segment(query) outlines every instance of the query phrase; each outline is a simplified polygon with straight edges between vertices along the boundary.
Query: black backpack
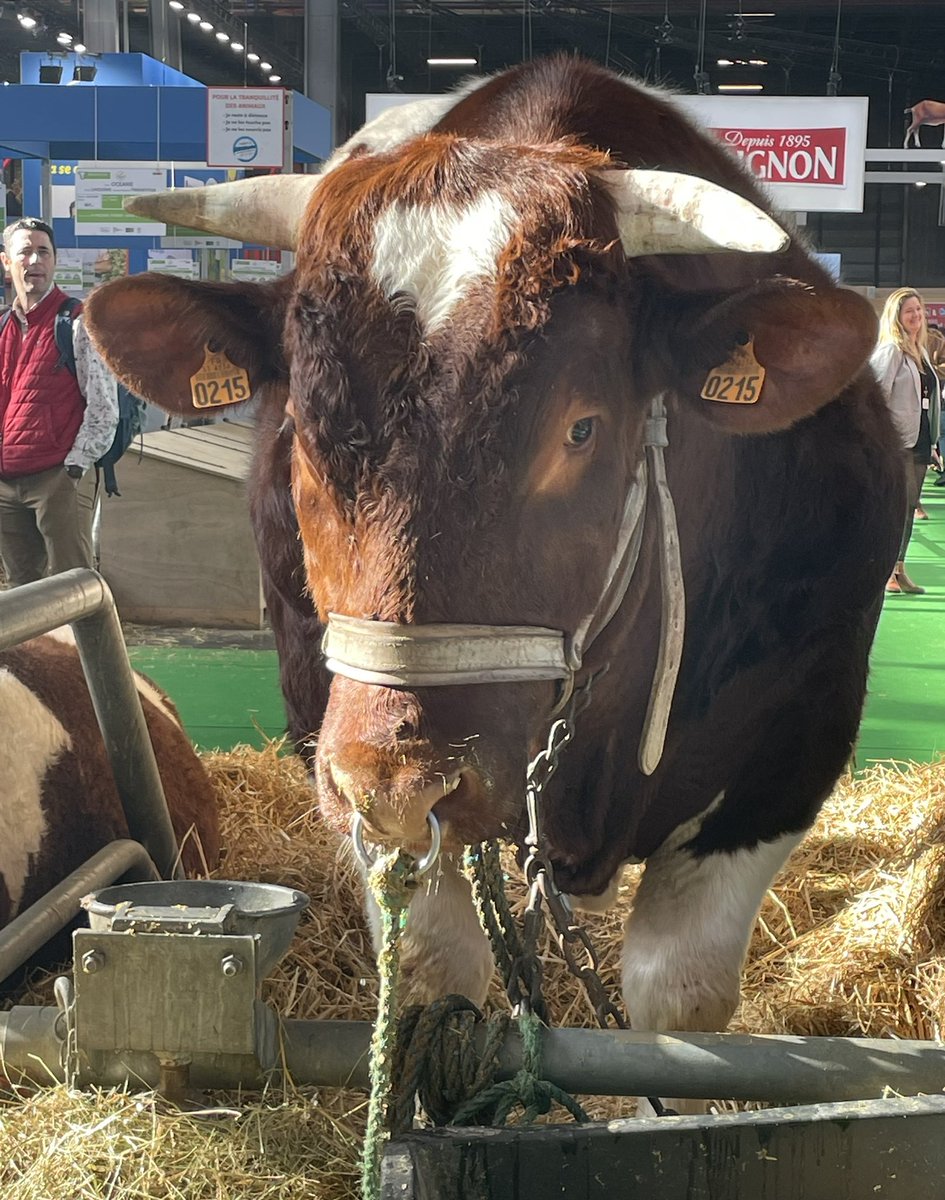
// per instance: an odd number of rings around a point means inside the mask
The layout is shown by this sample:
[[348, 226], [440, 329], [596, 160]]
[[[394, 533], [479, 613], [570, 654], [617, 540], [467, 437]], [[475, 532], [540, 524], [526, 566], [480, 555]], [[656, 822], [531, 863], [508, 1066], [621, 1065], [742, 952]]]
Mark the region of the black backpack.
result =
[[[145, 403], [117, 380], [118, 422], [112, 445], [94, 464], [97, 475], [101, 471], [106, 493], [110, 496], [120, 496], [115, 475], [114, 466], [128, 448], [135, 437], [142, 431]], [[54, 338], [60, 356], [59, 365], [64, 365], [75, 377], [76, 371], [72, 327], [76, 311], [82, 304], [77, 299], [70, 297], [63, 301], [56, 315], [54, 327]], [[0, 333], [1, 335], [12, 311], [8, 309], [0, 315]]]

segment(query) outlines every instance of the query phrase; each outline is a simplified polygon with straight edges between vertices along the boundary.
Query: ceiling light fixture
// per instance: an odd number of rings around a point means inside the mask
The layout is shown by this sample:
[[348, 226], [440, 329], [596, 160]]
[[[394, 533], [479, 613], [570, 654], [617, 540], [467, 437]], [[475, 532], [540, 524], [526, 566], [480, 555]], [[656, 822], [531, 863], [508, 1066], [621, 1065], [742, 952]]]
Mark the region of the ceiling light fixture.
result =
[[201, 20], [199, 23], [199, 28], [204, 31], [207, 32], [213, 31], [214, 27], [212, 23], [206, 20]]
[[80, 55], [85, 54], [87, 49], [86, 45], [80, 42], [74, 45], [73, 48], [76, 53]]
[[277, 84], [281, 82], [282, 78], [279, 74], [273, 74], [269, 76], [269, 82], [273, 84]]
[[717, 60], [717, 65], [721, 67], [728, 67], [734, 65], [734, 60], [726, 58], [721, 58]]
[[202, 18], [198, 13], [192, 11], [187, 13], [187, 20], [192, 23], [196, 24], [200, 22]]
[[741, 84], [718, 84], [718, 92], [744, 93], [755, 92], [762, 91], [764, 85], [760, 83], [745, 83]]
[[271, 72], [273, 68], [272, 64], [262, 60], [259, 64], [260, 68], [263, 72]]
[[180, 0], [169, 0], [169, 7], [177, 11], [181, 11], [185, 8], [185, 4]]
[[258, 63], [260, 60], [260, 56], [253, 52], [247, 53], [247, 60], [252, 63]]
[[215, 38], [221, 42], [228, 43], [230, 39], [228, 34], [223, 31], [216, 31]]
[[233, 41], [230, 43], [232, 51], [238, 52], [242, 52], [245, 48], [243, 43], [237, 41]]
[[478, 61], [475, 57], [428, 57], [426, 60], [428, 66], [456, 67], [463, 66], [476, 66]]
[[33, 29], [37, 24], [37, 19], [30, 15], [23, 13], [18, 14], [18, 19], [21, 25], [26, 29]]
[[65, 46], [69, 46], [73, 40], [73, 35], [65, 32], [60, 32], [56, 39], [59, 44]]

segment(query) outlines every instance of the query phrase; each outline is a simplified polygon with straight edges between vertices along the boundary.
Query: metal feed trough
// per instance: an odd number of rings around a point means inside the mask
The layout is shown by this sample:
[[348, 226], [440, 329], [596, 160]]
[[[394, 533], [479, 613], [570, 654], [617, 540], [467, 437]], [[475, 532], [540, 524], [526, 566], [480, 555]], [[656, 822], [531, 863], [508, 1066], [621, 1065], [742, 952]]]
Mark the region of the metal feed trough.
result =
[[[110, 846], [0, 933], [0, 977], [6, 976], [73, 917], [85, 892], [101, 888], [86, 904], [92, 928], [74, 932], [74, 979], [56, 980], [57, 1007], [18, 1006], [0, 1015], [0, 1068], [10, 1080], [158, 1088], [174, 1096], [190, 1088], [257, 1087], [283, 1073], [297, 1083], [367, 1088], [369, 1024], [282, 1020], [260, 998], [261, 983], [286, 951], [307, 898], [292, 889], [252, 882], [157, 880], [156, 861], [168, 875], [177, 857], [164, 800], [111, 595], [94, 572], [76, 571], [0, 595], [0, 646], [8, 646], [63, 623], [76, 620], [76, 637], [134, 840]], [[628, 1196], [680, 1200], [906, 1200], [945, 1193], [945, 1044], [913, 1041], [549, 1029], [544, 1036], [543, 1070], [547, 1078], [572, 1093], [750, 1098], [795, 1106], [748, 1113], [504, 1129], [463, 1128], [409, 1133], [388, 1144], [381, 1173], [384, 1200], [579, 1200]], [[522, 1064], [518, 1036], [511, 1033], [500, 1057], [500, 1078], [511, 1078]], [[129, 874], [139, 881], [103, 886]]]

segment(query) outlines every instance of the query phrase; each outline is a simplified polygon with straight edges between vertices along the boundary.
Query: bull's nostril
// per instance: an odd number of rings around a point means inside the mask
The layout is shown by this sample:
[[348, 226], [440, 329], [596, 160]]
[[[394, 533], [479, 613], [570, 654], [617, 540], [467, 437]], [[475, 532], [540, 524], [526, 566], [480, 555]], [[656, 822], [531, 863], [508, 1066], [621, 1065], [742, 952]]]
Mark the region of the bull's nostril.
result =
[[419, 723], [410, 718], [403, 718], [397, 725], [394, 731], [395, 740], [402, 741], [416, 740], [419, 736]]

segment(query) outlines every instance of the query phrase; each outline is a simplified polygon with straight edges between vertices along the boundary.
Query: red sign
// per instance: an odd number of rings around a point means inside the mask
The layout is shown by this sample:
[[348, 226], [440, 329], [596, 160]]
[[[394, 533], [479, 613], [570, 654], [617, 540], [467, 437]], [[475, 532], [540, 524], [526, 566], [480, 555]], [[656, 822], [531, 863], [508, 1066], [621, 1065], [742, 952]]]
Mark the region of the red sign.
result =
[[805, 129], [771, 129], [713, 128], [712, 132], [733, 151], [745, 159], [753, 174], [771, 184], [811, 184], [843, 187], [846, 183], [846, 127]]
[[941, 303], [926, 303], [925, 306], [927, 321], [933, 323], [941, 325], [945, 325], [945, 304]]

